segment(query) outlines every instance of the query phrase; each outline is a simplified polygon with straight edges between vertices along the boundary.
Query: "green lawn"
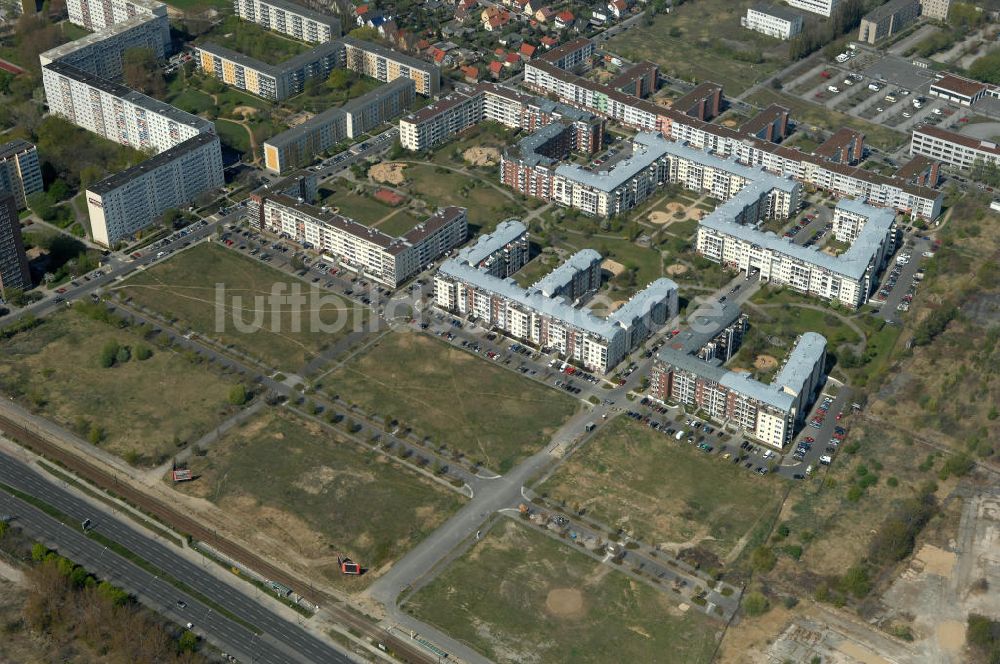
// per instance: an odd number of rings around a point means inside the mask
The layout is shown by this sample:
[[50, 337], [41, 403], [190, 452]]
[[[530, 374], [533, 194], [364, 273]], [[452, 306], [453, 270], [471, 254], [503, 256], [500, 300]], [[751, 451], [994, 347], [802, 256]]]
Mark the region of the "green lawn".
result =
[[543, 277], [554, 270], [560, 263], [558, 257], [553, 254], [540, 254], [532, 259], [529, 263], [516, 272], [513, 277], [521, 287], [527, 287], [533, 284]]
[[512, 371], [496, 366], [490, 361], [450, 347], [429, 336], [407, 332], [396, 332], [385, 337], [325, 379], [323, 389], [372, 413], [396, 420], [419, 436], [429, 436], [434, 443], [442, 443], [499, 472], [506, 472], [518, 461], [535, 452], [545, 444], [556, 428], [576, 410], [577, 402], [571, 397], [533, 382]]
[[[0, 388], [4, 393], [28, 404], [45, 416], [66, 426], [87, 439], [92, 425], [103, 428], [105, 435], [98, 445], [135, 463], [158, 463], [177, 450], [174, 437], [183, 442], [194, 442], [234, 411], [227, 401], [229, 389], [237, 382], [190, 360], [178, 351], [160, 347], [155, 338], [144, 339], [145, 333], [134, 328], [122, 328], [86, 317], [74, 311], [63, 311], [45, 318], [40, 326], [0, 342]], [[99, 360], [102, 349], [110, 341], [131, 348], [132, 358], [108, 368], [101, 367]], [[134, 355], [141, 345], [153, 350], [151, 358], [141, 361]]]
[[392, 213], [395, 209], [373, 198], [365, 193], [354, 193], [351, 189], [351, 183], [345, 180], [335, 180], [335, 187], [332, 191], [326, 188], [319, 190], [323, 205], [328, 206], [340, 214], [355, 220], [362, 224], [371, 225]]
[[531, 662], [535, 664], [605, 664], [609, 662], [674, 662], [692, 664], [709, 663], [715, 649], [718, 626], [692, 606], [686, 613], [677, 607], [676, 600], [663, 592], [631, 579], [575, 550], [571, 544], [551, 538], [513, 520], [503, 520], [480, 541], [404, 604], [404, 609], [500, 664]]
[[187, 88], [181, 93], [170, 100], [171, 105], [175, 106], [193, 114], [199, 114], [208, 111], [214, 107], [214, 103], [210, 95], [197, 89], [191, 88]]
[[177, 489], [215, 502], [247, 531], [262, 531], [268, 537], [287, 543], [287, 553], [296, 566], [304, 561], [328, 579], [353, 589], [371, 582], [373, 574], [350, 580], [336, 570], [336, 555], [345, 555], [374, 571], [398, 558], [460, 508], [464, 499], [456, 493], [394, 463], [382, 455], [368, 452], [293, 414], [271, 410], [230, 433], [205, 456], [192, 458], [191, 468], [199, 480]]
[[279, 64], [314, 47], [306, 43], [297, 41], [266, 29], [253, 23], [244, 21], [234, 16], [229, 16], [199, 38], [199, 41], [210, 42], [272, 65]]
[[424, 220], [415, 216], [403, 208], [394, 213], [389, 209], [386, 214], [392, 214], [392, 216], [378, 224], [377, 229], [391, 236], [396, 237], [400, 236], [408, 232]]
[[663, 275], [663, 261], [657, 249], [640, 246], [626, 239], [596, 238], [588, 238], [567, 232], [565, 241], [561, 243], [575, 251], [586, 248], [594, 248], [605, 258], [621, 264], [634, 275], [634, 279], [628, 275], [612, 278], [610, 287], [613, 294], [620, 299], [626, 299]]
[[728, 96], [736, 95], [787, 64], [787, 46], [779, 41], [740, 27], [740, 17], [745, 15], [747, 6], [755, 3], [750, 0], [701, 0], [686, 6], [675, 7], [669, 14], [657, 14], [651, 26], [642, 22], [608, 41], [608, 50], [633, 61], [647, 59], [658, 63], [664, 73], [699, 82], [709, 80], [723, 85]]
[[757, 91], [746, 100], [762, 108], [774, 103], [790, 108], [793, 119], [809, 128], [834, 132], [843, 127], [849, 127], [863, 132], [868, 143], [883, 150], [891, 151], [897, 148], [907, 140], [907, 136], [900, 132], [856, 118], [852, 116], [832, 110], [791, 95], [771, 89], [765, 88]]
[[[322, 294], [333, 299], [318, 309], [322, 322], [328, 325], [343, 321], [342, 328], [333, 333], [313, 328], [311, 301], [301, 315], [301, 331], [294, 331], [292, 309], [287, 305], [275, 310], [265, 298], [263, 310], [256, 308], [255, 297], [268, 298], [276, 286], [288, 292], [292, 284], [299, 284], [304, 295], [310, 296], [314, 293], [307, 284], [229, 249], [203, 242], [145, 271], [136, 274], [119, 286], [125, 296], [176, 321], [175, 325], [182, 328], [189, 326], [197, 333], [216, 340], [225, 345], [232, 345], [276, 369], [294, 373], [316, 354], [345, 336], [353, 329], [363, 327], [368, 311], [348, 300]], [[233, 321], [237, 304], [242, 307], [242, 318], [247, 325], [258, 315], [262, 325], [253, 332], [240, 332]], [[217, 312], [217, 289], [220, 284], [225, 288], [224, 308]], [[222, 328], [218, 327], [217, 315], [222, 317]], [[236, 296], [244, 298], [240, 304], [234, 300]]]
[[407, 188], [416, 196], [425, 200], [433, 207], [452, 205], [468, 208], [469, 223], [473, 232], [487, 232], [495, 228], [496, 224], [506, 218], [520, 216], [525, 212], [525, 207], [519, 202], [510, 198], [503, 188], [496, 188], [484, 180], [441, 168], [423, 165], [408, 165], [404, 172], [406, 177], [413, 182]]
[[282, 101], [282, 107], [293, 111], [308, 111], [314, 113], [319, 113], [333, 106], [340, 106], [350, 100], [363, 95], [383, 85], [382, 83], [374, 79], [355, 75], [346, 90], [334, 90], [327, 87], [322, 81], [316, 85], [307, 85], [303, 92], [295, 96]]
[[216, 130], [222, 143], [239, 152], [245, 155], [249, 153], [251, 148], [249, 136], [245, 127], [236, 123], [220, 118], [215, 121]]
[[619, 417], [583, 448], [568, 459], [555, 474], [536, 490], [556, 500], [564, 500], [570, 509], [586, 508], [591, 517], [612, 527], [622, 527], [647, 543], [658, 543], [671, 550], [698, 546], [723, 561], [733, 554], [741, 538], [752, 530], [766, 531], [775, 515], [779, 491], [771, 478], [761, 478], [714, 455], [707, 455], [693, 446], [683, 443], [624, 417]]

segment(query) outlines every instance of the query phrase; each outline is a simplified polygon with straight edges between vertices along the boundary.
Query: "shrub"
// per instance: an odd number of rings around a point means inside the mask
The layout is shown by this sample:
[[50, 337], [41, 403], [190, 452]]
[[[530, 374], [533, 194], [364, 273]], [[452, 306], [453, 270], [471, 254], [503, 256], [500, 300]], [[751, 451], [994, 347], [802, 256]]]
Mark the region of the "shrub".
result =
[[754, 591], [750, 593], [744, 598], [743, 607], [747, 615], [753, 617], [761, 615], [769, 609], [769, 601], [762, 593]]
[[753, 552], [751, 558], [751, 566], [755, 572], [764, 573], [771, 571], [774, 567], [776, 563], [776, 557], [772, 549], [766, 546], [759, 546]]

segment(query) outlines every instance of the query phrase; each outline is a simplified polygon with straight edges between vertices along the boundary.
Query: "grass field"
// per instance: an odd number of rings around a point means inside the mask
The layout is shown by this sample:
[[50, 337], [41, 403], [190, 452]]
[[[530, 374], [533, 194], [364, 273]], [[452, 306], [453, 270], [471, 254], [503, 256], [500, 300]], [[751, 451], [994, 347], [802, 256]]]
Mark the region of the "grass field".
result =
[[[261, 311], [250, 298], [270, 296], [275, 284], [301, 284], [303, 294], [311, 294], [309, 285], [249, 258], [215, 244], [202, 243], [126, 280], [121, 289], [137, 303], [178, 321], [177, 327], [188, 326], [199, 334], [236, 347], [274, 368], [295, 373], [314, 355], [364, 323], [367, 311], [349, 300], [333, 299], [318, 310], [324, 323], [331, 324], [342, 319], [345, 323], [339, 332], [324, 332], [311, 326], [312, 311], [310, 302], [302, 316], [300, 332], [294, 332], [291, 307], [272, 308], [268, 299]], [[257, 331], [244, 333], [237, 330], [232, 320], [231, 306], [240, 306], [233, 299], [234, 295], [242, 297], [243, 319], [248, 325], [257, 314], [263, 322]], [[217, 331], [216, 284], [225, 285], [223, 329]]]
[[208, 111], [214, 107], [214, 103], [212, 99], [208, 94], [196, 89], [186, 89], [182, 93], [171, 100], [171, 104], [188, 112], [194, 114], [199, 114]]
[[[647, 59], [658, 63], [664, 72], [688, 80], [704, 81], [709, 80], [723, 85], [727, 95], [735, 95], [768, 76], [787, 63], [787, 47], [779, 41], [740, 27], [740, 17], [746, 14], [746, 6], [755, 4], [749, 0], [702, 0], [689, 6], [678, 6], [668, 14], [658, 14], [651, 25], [640, 24], [609, 40], [608, 49], [632, 61]], [[711, 16], [712, 20], [705, 21], [705, 16]]]
[[377, 229], [391, 236], [398, 237], [410, 231], [424, 220], [415, 216], [404, 209], [400, 209], [396, 212], [392, 212], [390, 208], [386, 213], [392, 215], [377, 225]]
[[503, 520], [468, 552], [445, 569], [442, 574], [403, 605], [405, 609], [499, 663], [553, 664], [558, 663], [592, 664], [612, 662], [680, 662], [694, 664], [710, 662], [715, 647], [717, 626], [697, 610], [681, 611], [668, 595], [617, 572], [610, 566], [596, 562], [565, 543], [553, 539], [513, 520]]
[[[93, 320], [73, 311], [64, 311], [46, 318], [41, 325], [0, 343], [0, 387], [5, 393], [34, 406], [38, 411], [89, 440], [91, 425], [104, 429], [104, 436], [99, 445], [134, 462], [143, 464], [160, 460], [177, 450], [174, 435], [181, 441], [193, 442], [233, 411], [227, 400], [229, 388], [235, 383], [204, 367], [194, 364], [174, 351], [161, 349], [130, 328], [120, 329], [105, 322]], [[103, 347], [110, 341], [132, 348], [132, 359], [109, 368], [100, 366], [99, 357]], [[151, 348], [154, 354], [143, 362], [135, 358], [136, 348], [141, 345]]]
[[215, 122], [216, 129], [219, 135], [221, 142], [231, 148], [245, 155], [250, 152], [251, 148], [249, 136], [246, 130], [243, 126], [219, 117]]
[[591, 517], [613, 527], [623, 527], [645, 542], [662, 544], [664, 548], [675, 550], [696, 546], [709, 552], [721, 560], [736, 559], [741, 538], [752, 531], [769, 528], [779, 492], [773, 483], [686, 444], [681, 444], [662, 434], [625, 418], [618, 418], [581, 450], [572, 456], [537, 490], [556, 500], [564, 500], [569, 508], [586, 508]]
[[363, 224], [370, 225], [384, 218], [393, 212], [393, 208], [365, 194], [351, 192], [350, 183], [344, 180], [336, 180], [336, 185], [332, 191], [326, 188], [321, 189], [322, 204], [334, 209], [340, 214], [355, 220]]
[[341, 576], [336, 568], [336, 554], [346, 555], [374, 571], [399, 557], [462, 506], [461, 496], [388, 460], [382, 455], [366, 452], [353, 443], [345, 442], [293, 414], [270, 411], [227, 435], [206, 457], [195, 457], [191, 466], [199, 480], [179, 488], [185, 492], [212, 500], [248, 530], [261, 533], [260, 539], [280, 543], [289, 555], [332, 580], [341, 580], [351, 588], [368, 584], [374, 575], [352, 580]]
[[516, 282], [523, 287], [527, 287], [533, 284], [543, 277], [554, 270], [561, 263], [556, 255], [549, 253], [544, 253], [535, 257], [513, 275]]
[[337, 370], [324, 381], [324, 389], [369, 411], [396, 419], [419, 436], [429, 436], [434, 443], [442, 443], [499, 472], [509, 470], [515, 462], [535, 452], [546, 443], [549, 435], [576, 410], [575, 400], [471, 354], [452, 348], [428, 336], [399, 331], [383, 338], [361, 355]]
[[220, 23], [214, 26], [211, 30], [200, 37], [200, 41], [210, 42], [272, 65], [277, 65], [311, 49], [310, 45], [280, 35], [265, 29], [253, 23], [246, 22], [234, 16], [228, 16]]
[[405, 170], [405, 176], [413, 182], [407, 187], [414, 195], [424, 199], [433, 207], [454, 205], [468, 208], [469, 223], [473, 232], [486, 232], [493, 229], [502, 219], [522, 215], [525, 211], [525, 207], [485, 181], [442, 168], [409, 165]]
[[[778, 104], [789, 108], [796, 121], [808, 128], [816, 128], [831, 132], [834, 132], [843, 127], [849, 127], [863, 132], [867, 142], [882, 150], [891, 151], [903, 144], [907, 139], [906, 134], [856, 118], [852, 116], [825, 108], [792, 95], [766, 88], [762, 88], [751, 94], [747, 101], [761, 107], [765, 107], [771, 104]], [[797, 142], [798, 146], [803, 146], [803, 142]]]

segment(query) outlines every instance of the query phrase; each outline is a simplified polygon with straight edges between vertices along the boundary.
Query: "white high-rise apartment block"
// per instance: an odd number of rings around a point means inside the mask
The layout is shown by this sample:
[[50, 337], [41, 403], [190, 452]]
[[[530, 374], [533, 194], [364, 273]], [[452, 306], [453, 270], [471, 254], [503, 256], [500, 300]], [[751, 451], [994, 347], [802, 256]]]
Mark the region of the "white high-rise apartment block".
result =
[[321, 43], [330, 41], [340, 36], [341, 30], [340, 21], [335, 17], [310, 10], [302, 6], [286, 0], [234, 0], [233, 4], [236, 15], [243, 19], [257, 24], [274, 31], [289, 35], [300, 40], [313, 43]]
[[0, 146], [0, 194], [6, 191], [13, 195], [18, 209], [26, 208], [26, 198], [34, 193], [43, 191], [43, 183], [36, 146], [24, 140], [18, 139], [4, 144]]
[[93, 238], [96, 242], [109, 247], [145, 228], [154, 219], [168, 209], [185, 205], [203, 192], [220, 187], [224, 184], [220, 139], [213, 133], [204, 133], [189, 139], [131, 168], [111, 176], [89, 187], [86, 193]]
[[[126, 21], [135, 17], [167, 17], [166, 5], [158, 0], [67, 0], [66, 4], [70, 22], [95, 32]], [[169, 42], [169, 34], [167, 34], [164, 42]]]
[[840, 4], [841, 0], [787, 0], [787, 5], [790, 7], [804, 10], [827, 17], [831, 16], [838, 5]]
[[50, 112], [65, 118], [74, 124], [115, 142], [141, 150], [164, 151], [198, 134], [215, 132], [213, 123], [120, 85], [92, 75], [71, 65], [55, 62], [43, 68], [43, 80]]
[[148, 48], [158, 60], [166, 57], [169, 44], [169, 29], [166, 14], [151, 17], [135, 16], [115, 25], [46, 51], [38, 56], [43, 67], [54, 62], [69, 64], [104, 79], [119, 80], [123, 72], [123, 59], [126, 51], [135, 48]]
[[741, 18], [741, 26], [778, 39], [787, 40], [802, 32], [803, 20], [801, 15], [784, 7], [763, 5], [755, 5], [747, 8], [746, 16]]

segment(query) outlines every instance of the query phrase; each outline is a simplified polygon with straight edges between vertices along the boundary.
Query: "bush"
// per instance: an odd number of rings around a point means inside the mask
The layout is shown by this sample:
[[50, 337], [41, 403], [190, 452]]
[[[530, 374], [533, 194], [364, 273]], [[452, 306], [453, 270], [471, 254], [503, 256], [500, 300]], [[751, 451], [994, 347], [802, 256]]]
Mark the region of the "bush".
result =
[[954, 455], [948, 457], [939, 472], [939, 477], [942, 481], [952, 475], [959, 477], [967, 475], [974, 468], [975, 462], [967, 455], [962, 453]]
[[115, 341], [108, 341], [102, 348], [99, 357], [99, 363], [102, 368], [109, 368], [114, 365], [120, 349], [120, 345]]
[[246, 388], [243, 384], [236, 384], [230, 388], [228, 398], [229, 402], [233, 405], [240, 406], [246, 403], [248, 399], [248, 394]]
[[803, 552], [801, 545], [793, 544], [791, 545], [787, 545], [782, 549], [785, 554], [791, 557], [796, 560], [799, 560]]
[[771, 571], [774, 567], [776, 563], [776, 557], [772, 549], [766, 546], [759, 546], [753, 552], [751, 558], [751, 565], [754, 571], [760, 573], [765, 573]]
[[136, 347], [135, 351], [135, 355], [136, 359], [140, 361], [144, 361], [152, 357], [153, 352], [151, 348], [145, 344], [141, 344]]
[[871, 583], [867, 572], [863, 567], [855, 565], [848, 570], [841, 579], [839, 585], [842, 592], [851, 594], [860, 599], [866, 596], [871, 591]]
[[762, 593], [754, 591], [748, 594], [743, 601], [743, 606], [745, 613], [749, 616], [753, 617], [761, 615], [767, 611], [770, 607], [768, 599]]

